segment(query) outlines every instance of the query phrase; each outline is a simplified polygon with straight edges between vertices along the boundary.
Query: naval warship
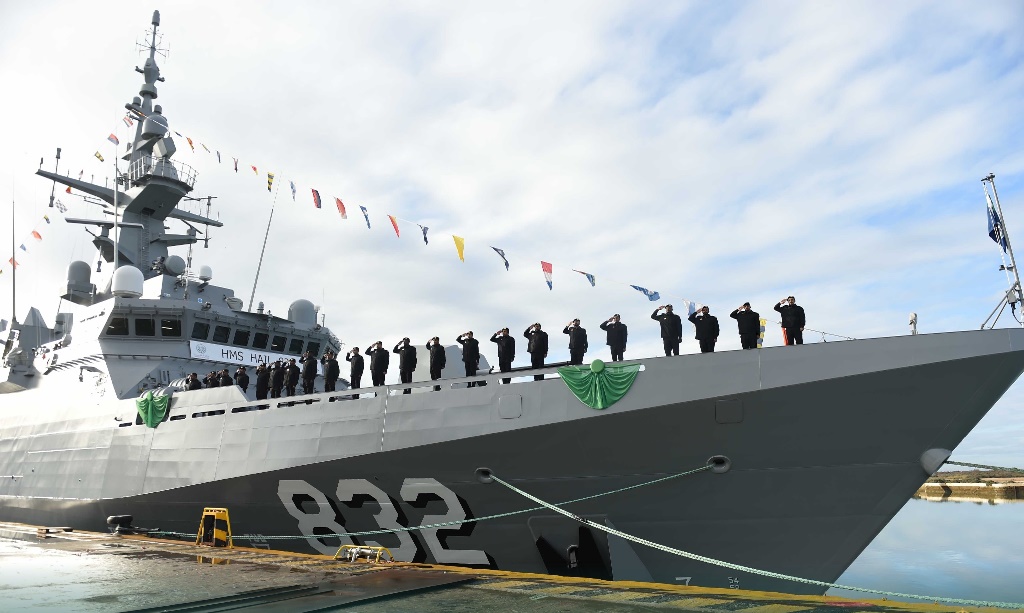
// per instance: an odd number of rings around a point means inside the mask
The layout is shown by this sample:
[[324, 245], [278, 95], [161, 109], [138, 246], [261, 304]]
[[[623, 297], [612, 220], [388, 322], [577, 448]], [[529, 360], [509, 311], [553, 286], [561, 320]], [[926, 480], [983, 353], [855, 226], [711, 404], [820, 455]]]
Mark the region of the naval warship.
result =
[[[185, 375], [342, 348], [339, 338], [319, 322], [312, 302], [296, 299], [285, 318], [246, 308], [231, 288], [214, 283], [211, 269], [169, 252], [196, 243], [198, 226], [221, 226], [219, 221], [181, 208], [197, 182], [197, 172], [174, 158], [176, 147], [157, 96], [156, 32], [160, 13], [156, 13], [139, 95], [125, 106], [139, 121], [113, 189], [39, 169], [38, 175], [94, 197], [104, 216], [65, 220], [88, 228], [105, 272], [95, 278], [85, 261], [71, 262], [53, 327], [34, 308], [8, 329], [0, 371], [0, 520], [103, 531], [107, 516], [131, 514], [136, 524], [194, 535], [204, 507], [227, 507], [235, 536], [264, 547], [333, 555], [342, 543], [388, 547], [396, 559], [556, 574], [819, 594], [826, 588], [734, 570], [637, 545], [545, 509], [492, 517], [531, 508], [525, 498], [478, 475], [481, 467], [546, 501], [560, 502], [618, 490], [713, 463], [709, 470], [567, 505], [575, 516], [667, 546], [748, 567], [828, 582], [836, 580], [1024, 371], [1024, 329], [969, 331], [630, 360], [608, 367], [638, 370], [630, 388], [612, 405], [597, 411], [575, 394], [554, 367], [526, 371], [510, 385], [486, 371], [470, 378], [447, 371], [438, 392], [432, 380], [262, 400], [236, 386], [185, 391]], [[160, 419], [143, 419], [156, 401], [168, 402]], [[181, 223], [183, 233], [169, 234], [170, 223]]]

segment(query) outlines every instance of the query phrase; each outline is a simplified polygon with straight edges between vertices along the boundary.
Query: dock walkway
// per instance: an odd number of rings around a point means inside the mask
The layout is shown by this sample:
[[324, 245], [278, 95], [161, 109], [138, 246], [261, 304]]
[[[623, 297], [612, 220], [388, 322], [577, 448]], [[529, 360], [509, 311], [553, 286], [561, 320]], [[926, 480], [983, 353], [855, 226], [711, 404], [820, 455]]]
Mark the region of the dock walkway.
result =
[[[902, 613], [920, 611], [939, 613], [962, 613], [962, 607], [881, 600], [853, 600], [828, 596], [802, 596], [774, 593], [633, 582], [617, 582], [410, 563], [375, 564], [337, 561], [329, 557], [240, 547], [215, 548], [146, 537], [75, 531], [42, 531], [44, 527], [0, 522], [0, 571], [5, 583], [5, 611], [126, 611], [144, 612], [193, 610], [312, 611], [338, 610], [357, 611], [380, 610], [379, 600], [390, 599], [388, 608], [443, 613], [454, 611], [498, 611], [635, 613], [663, 609], [709, 613]], [[1006, 610], [972, 608], [970, 612]]]

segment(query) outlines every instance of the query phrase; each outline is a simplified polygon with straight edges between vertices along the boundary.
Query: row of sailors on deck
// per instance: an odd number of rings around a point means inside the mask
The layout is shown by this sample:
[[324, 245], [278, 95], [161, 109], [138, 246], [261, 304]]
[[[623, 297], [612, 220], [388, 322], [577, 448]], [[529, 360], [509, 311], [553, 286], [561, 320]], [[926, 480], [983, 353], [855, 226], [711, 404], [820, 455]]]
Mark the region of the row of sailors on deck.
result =
[[[673, 305], [660, 305], [651, 315], [651, 319], [659, 322], [666, 356], [678, 355], [682, 336], [681, 318], [673, 312]], [[797, 306], [793, 296], [788, 296], [773, 307], [780, 313], [787, 344], [803, 344], [802, 334], [805, 324], [805, 316], [802, 307]], [[695, 328], [695, 338], [699, 341], [702, 353], [713, 353], [720, 331], [717, 318], [711, 315], [708, 306], [687, 316]], [[760, 315], [746, 302], [729, 315], [736, 320], [743, 349], [755, 349], [760, 332]], [[629, 331], [618, 313], [599, 325], [606, 333], [613, 361], [623, 361]], [[582, 365], [584, 356], [589, 347], [587, 333], [577, 318], [565, 325], [562, 332], [568, 336], [569, 364]], [[531, 368], [543, 368], [548, 352], [548, 336], [539, 323], [533, 323], [522, 334], [528, 340], [527, 351], [531, 357]], [[390, 354], [378, 340], [364, 351], [370, 359], [372, 386], [382, 386], [390, 364]], [[510, 372], [515, 355], [515, 339], [506, 327], [492, 334], [489, 340], [497, 345], [499, 372]], [[410, 383], [418, 361], [416, 348], [406, 336], [390, 352], [398, 355], [401, 383]], [[462, 359], [467, 377], [477, 375], [480, 359], [480, 345], [471, 330], [454, 339], [462, 346]], [[439, 380], [446, 363], [445, 350], [438, 337], [433, 337], [425, 344], [429, 357], [431, 380]], [[345, 355], [350, 364], [351, 388], [359, 388], [364, 370], [364, 358], [357, 346]], [[534, 380], [542, 380], [544, 375], [535, 375]], [[502, 383], [508, 384], [511, 378], [503, 378]], [[411, 393], [408, 387], [402, 393]]]
[[[300, 379], [304, 394], [313, 393], [317, 373], [316, 356], [307, 351], [296, 365], [296, 359], [280, 360], [269, 366], [261, 363], [257, 367], [256, 399], [260, 400], [295, 395]], [[390, 363], [390, 353], [398, 354], [401, 383], [411, 383], [418, 361], [416, 348], [406, 336], [389, 353], [378, 340], [366, 349], [373, 387], [383, 386]], [[666, 356], [678, 355], [682, 336], [681, 318], [673, 312], [673, 305], [658, 306], [650, 317], [659, 323]], [[787, 344], [802, 344], [805, 316], [802, 307], [797, 306], [792, 295], [774, 306], [780, 314]], [[695, 329], [702, 353], [713, 353], [720, 331], [717, 318], [705, 307], [687, 316]], [[760, 317], [747, 302], [730, 313], [730, 317], [737, 320], [742, 349], [755, 349], [760, 332]], [[606, 333], [613, 361], [623, 361], [629, 331], [617, 313], [599, 325]], [[548, 352], [548, 336], [539, 323], [533, 323], [524, 332], [533, 370], [543, 368]], [[587, 333], [577, 317], [562, 329], [567, 336], [571, 365], [582, 365], [584, 356], [589, 347]], [[489, 340], [497, 345], [499, 372], [510, 372], [515, 355], [515, 340], [506, 327], [492, 334]], [[467, 377], [476, 376], [480, 361], [480, 345], [471, 330], [458, 336], [456, 340], [462, 347], [462, 359]], [[204, 387], [239, 385], [245, 393], [250, 382], [245, 367], [241, 365], [232, 378], [226, 369], [208, 374]], [[436, 335], [426, 343], [431, 381], [439, 380], [446, 365], [445, 349]], [[333, 392], [340, 374], [340, 366], [334, 351], [328, 350], [319, 360], [323, 366], [324, 392]], [[356, 346], [344, 356], [350, 364], [350, 388], [360, 389], [365, 362]], [[188, 390], [204, 388], [193, 372], [188, 381]], [[468, 386], [485, 385], [485, 382], [470, 382]], [[534, 380], [543, 380], [545, 375], [534, 375]], [[511, 378], [502, 378], [504, 384], [510, 383]], [[412, 393], [408, 387], [402, 393]]]

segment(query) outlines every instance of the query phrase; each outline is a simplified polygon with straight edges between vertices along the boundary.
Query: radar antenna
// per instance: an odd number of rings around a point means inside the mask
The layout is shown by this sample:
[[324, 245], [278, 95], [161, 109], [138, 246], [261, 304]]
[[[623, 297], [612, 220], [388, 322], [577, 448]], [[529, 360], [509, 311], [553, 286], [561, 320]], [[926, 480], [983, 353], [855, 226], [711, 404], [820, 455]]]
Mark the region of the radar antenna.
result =
[[[160, 19], [159, 10], [154, 11], [151, 23], [152, 27], [144, 31], [144, 35], [150, 40], [147, 42], [140, 42], [136, 39], [136, 46], [140, 53], [150, 52], [150, 58], [158, 54], [165, 58], [169, 58], [169, 47], [161, 47], [163, 40], [163, 34], [158, 32], [158, 27], [160, 24]], [[136, 67], [136, 71], [141, 73], [144, 71]], [[165, 80], [161, 78], [160, 81]]]
[[204, 236], [203, 240], [204, 244], [204, 249], [208, 249], [210, 237], [209, 225], [212, 203], [212, 199], [216, 199], [216, 196], [208, 196], [204, 197], [185, 197], [184, 200], [189, 201], [201, 202], [205, 200], [207, 209], [205, 218], [206, 220]]

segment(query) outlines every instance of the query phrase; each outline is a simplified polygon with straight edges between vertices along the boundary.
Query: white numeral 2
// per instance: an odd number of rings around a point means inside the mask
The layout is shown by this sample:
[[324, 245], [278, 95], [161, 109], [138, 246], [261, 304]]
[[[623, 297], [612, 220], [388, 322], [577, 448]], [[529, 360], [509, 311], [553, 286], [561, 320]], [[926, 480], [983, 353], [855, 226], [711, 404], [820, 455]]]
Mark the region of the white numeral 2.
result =
[[[407, 478], [403, 483], [400, 494], [403, 500], [415, 504], [420, 497], [433, 494], [441, 498], [447, 506], [447, 512], [442, 515], [425, 515], [421, 521], [422, 525], [466, 520], [466, 512], [455, 493], [432, 478]], [[460, 523], [442, 528], [428, 528], [420, 531], [432, 555], [437, 563], [448, 564], [489, 565], [489, 561], [485, 552], [478, 550], [453, 550], [445, 548], [438, 537], [438, 530], [458, 530], [465, 524]]]

